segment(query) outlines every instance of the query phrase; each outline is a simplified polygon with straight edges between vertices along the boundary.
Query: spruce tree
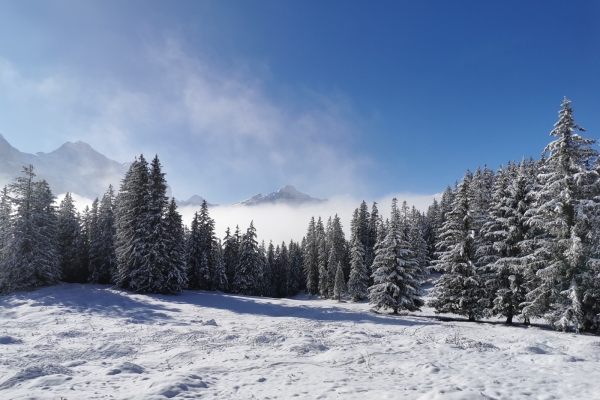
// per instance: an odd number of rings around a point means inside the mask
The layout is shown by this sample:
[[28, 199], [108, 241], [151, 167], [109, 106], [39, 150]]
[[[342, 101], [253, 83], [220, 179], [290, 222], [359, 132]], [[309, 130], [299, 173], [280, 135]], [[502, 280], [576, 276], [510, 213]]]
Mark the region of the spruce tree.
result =
[[353, 302], [364, 300], [368, 296], [369, 278], [368, 269], [365, 260], [365, 254], [364, 247], [360, 242], [356, 235], [351, 245], [351, 268], [350, 277], [348, 283], [348, 292]]
[[417, 277], [420, 272], [411, 250], [410, 245], [402, 236], [400, 229], [401, 218], [396, 199], [393, 199], [391, 220], [385, 238], [376, 247], [376, 254], [373, 266], [374, 285], [369, 288], [369, 298], [371, 303], [376, 308], [392, 309], [395, 314], [400, 310], [417, 311], [423, 305], [421, 283]]
[[595, 252], [598, 246], [598, 239], [592, 234], [597, 213], [597, 203], [592, 197], [598, 193], [597, 151], [591, 147], [597, 141], [581, 137], [576, 131], [585, 131], [575, 123], [570, 102], [566, 97], [559, 112], [559, 119], [550, 135], [556, 137], [544, 150], [548, 157], [539, 176], [541, 186], [536, 194], [538, 201], [535, 208], [530, 213], [529, 224], [545, 231], [545, 237], [538, 237], [538, 245], [533, 254], [533, 259], [544, 260], [544, 266], [535, 273], [540, 279], [540, 285], [527, 294], [527, 301], [523, 312], [526, 317], [542, 316], [558, 329], [565, 330], [572, 326], [576, 331], [598, 330], [599, 325], [598, 316], [598, 292], [594, 285]]
[[319, 270], [318, 249], [319, 247], [316, 229], [314, 217], [311, 217], [305, 238], [304, 237], [303, 256], [303, 268], [305, 272], [306, 280], [306, 289], [309, 295], [314, 295], [319, 293]]
[[222, 292], [226, 291], [228, 287], [228, 283], [222, 247], [220, 239], [214, 238], [214, 240], [211, 251], [211, 258], [210, 262], [213, 267], [212, 286], [212, 290], [217, 290]]
[[66, 282], [76, 283], [85, 283], [87, 265], [82, 265], [82, 260], [80, 256], [80, 250], [83, 245], [83, 239], [81, 233], [81, 227], [76, 208], [73, 200], [71, 194], [67, 192], [60, 204], [58, 211], [57, 225], [58, 235], [58, 251], [60, 255], [62, 276], [62, 280]]
[[240, 233], [239, 228], [237, 225], [234, 235], [231, 235], [229, 228], [227, 228], [226, 235], [223, 242], [223, 258], [227, 277], [228, 285], [228, 291], [232, 291], [232, 286], [235, 279], [235, 270], [239, 259], [240, 237]]
[[167, 265], [162, 271], [164, 282], [164, 287], [161, 291], [164, 293], [179, 293], [186, 287], [187, 281], [185, 259], [185, 253], [184, 230], [181, 216], [178, 212], [174, 197], [172, 198], [165, 213], [164, 218], [165, 227], [164, 229], [166, 244], [165, 242]]
[[55, 199], [46, 181], [34, 182], [35, 175], [33, 166], [23, 168], [23, 176], [17, 177], [9, 187], [10, 199], [15, 212], [11, 214], [9, 226], [11, 230], [2, 253], [2, 257], [0, 265], [0, 293], [7, 294], [15, 290], [33, 286], [41, 286], [55, 284], [61, 277], [60, 258], [57, 248], [57, 223], [54, 204]]
[[337, 264], [333, 294], [332, 298], [337, 298], [338, 301], [341, 301], [341, 297], [346, 294], [346, 285], [342, 265], [341, 261], [337, 263]]
[[117, 271], [114, 282], [121, 288], [136, 288], [131, 285], [133, 275], [143, 267], [148, 258], [149, 212], [150, 205], [149, 188], [149, 178], [148, 165], [142, 154], [139, 159], [133, 162], [122, 181], [117, 201], [116, 241]]
[[429, 303], [439, 313], [452, 313], [467, 316], [470, 321], [481, 318], [487, 305], [485, 301], [485, 293], [480, 276], [480, 271], [475, 263], [476, 259], [473, 226], [473, 219], [471, 215], [470, 183], [472, 179], [472, 175], [468, 170], [454, 195], [452, 210], [446, 214], [446, 221], [442, 227], [440, 247], [442, 250], [436, 265], [443, 273], [435, 285], [436, 298]]
[[98, 210], [97, 227], [97, 234], [94, 241], [91, 244], [91, 252], [89, 281], [93, 283], [98, 283], [105, 284], [113, 282], [113, 278], [116, 274], [116, 269], [115, 238], [116, 234], [115, 225], [115, 198], [113, 189], [111, 185], [103, 196]]
[[193, 218], [190, 229], [190, 235], [186, 243], [186, 274], [188, 282], [188, 288], [194, 290], [209, 290], [210, 277], [208, 267], [208, 258], [204, 251], [202, 244], [202, 237], [199, 214], [196, 212]]
[[260, 266], [260, 262], [258, 249], [258, 245], [256, 239], [256, 231], [252, 221], [249, 227], [243, 237], [241, 243], [239, 261], [236, 270], [236, 274], [234, 284], [234, 292], [239, 294], [250, 295], [255, 295], [259, 288], [259, 283], [257, 277]]

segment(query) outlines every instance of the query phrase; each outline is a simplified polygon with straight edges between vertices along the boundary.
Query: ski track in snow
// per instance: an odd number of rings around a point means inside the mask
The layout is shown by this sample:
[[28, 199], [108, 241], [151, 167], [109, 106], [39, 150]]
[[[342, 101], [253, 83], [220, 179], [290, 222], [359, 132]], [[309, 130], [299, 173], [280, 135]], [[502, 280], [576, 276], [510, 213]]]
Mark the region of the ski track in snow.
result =
[[271, 399], [366, 399], [519, 399], [597, 398], [600, 388], [600, 337], [556, 332], [539, 325], [506, 327], [499, 320], [486, 323], [469, 323], [460, 319], [440, 321], [431, 310], [399, 316], [371, 313], [369, 303], [341, 303], [302, 296], [292, 299], [271, 299], [206, 292], [187, 291], [178, 296], [138, 295], [101, 285], [62, 284], [29, 292], [20, 292], [0, 298], [0, 399], [162, 399], [166, 398]]

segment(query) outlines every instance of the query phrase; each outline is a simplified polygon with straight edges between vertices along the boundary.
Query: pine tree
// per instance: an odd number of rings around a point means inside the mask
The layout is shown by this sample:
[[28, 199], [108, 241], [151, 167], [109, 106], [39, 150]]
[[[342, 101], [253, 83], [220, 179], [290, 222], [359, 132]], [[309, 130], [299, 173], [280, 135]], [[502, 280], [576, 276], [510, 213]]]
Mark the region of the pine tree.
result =
[[346, 285], [342, 265], [339, 261], [337, 264], [333, 294], [332, 298], [337, 298], [338, 301], [341, 301], [341, 297], [346, 294]]
[[5, 186], [0, 197], [0, 264], [3, 257], [3, 252], [11, 236], [12, 228], [11, 224], [12, 208], [12, 202], [8, 191], [8, 187]]
[[225, 266], [223, 255], [222, 245], [220, 240], [214, 237], [214, 240], [211, 251], [211, 263], [213, 267], [212, 290], [225, 291], [227, 290], [228, 286], [227, 276]]
[[115, 238], [116, 234], [115, 227], [115, 199], [112, 184], [103, 196], [98, 210], [97, 227], [97, 234], [90, 247], [91, 256], [89, 281], [93, 283], [98, 283], [105, 284], [113, 282], [113, 278], [116, 274], [116, 269]]
[[199, 214], [196, 212], [192, 221], [190, 229], [190, 235], [186, 243], [186, 274], [188, 281], [188, 288], [194, 290], [209, 290], [210, 277], [208, 267], [208, 258], [204, 251], [202, 244], [202, 237]]
[[274, 275], [275, 291], [275, 296], [279, 298], [285, 297], [288, 295], [287, 290], [287, 282], [288, 278], [287, 274], [289, 269], [289, 255], [287, 247], [283, 241], [280, 248], [278, 245], [276, 252], [275, 267]]
[[471, 214], [469, 188], [472, 179], [472, 175], [468, 170], [455, 194], [452, 209], [446, 216], [446, 221], [442, 227], [440, 249], [444, 249], [440, 254], [436, 266], [444, 272], [435, 285], [436, 298], [429, 304], [435, 308], [437, 313], [451, 313], [467, 316], [469, 320], [473, 321], [482, 317], [486, 306], [485, 299], [485, 292], [482, 287], [479, 270], [475, 262], [475, 248], [473, 226], [473, 220]]
[[266, 252], [265, 273], [263, 274], [264, 278], [264, 295], [270, 297], [276, 297], [276, 276], [275, 278], [276, 270], [276, 253], [274, 245], [271, 240], [268, 246]]
[[297, 294], [299, 290], [300, 284], [302, 277], [302, 266], [303, 262], [302, 257], [302, 251], [300, 247], [296, 242], [290, 241], [289, 248], [289, 258], [287, 275], [287, 279], [286, 292], [288, 296], [292, 296]]
[[368, 296], [369, 278], [368, 269], [364, 260], [365, 256], [364, 246], [360, 242], [356, 236], [351, 244], [351, 270], [348, 285], [348, 292], [354, 302], [364, 300]]
[[239, 259], [240, 237], [240, 233], [239, 228], [237, 225], [234, 235], [230, 235], [230, 231], [227, 227], [226, 235], [223, 242], [223, 258], [225, 266], [228, 284], [228, 291], [232, 291], [232, 286], [235, 279], [235, 270], [237, 266]]
[[57, 247], [57, 238], [55, 206], [53, 204], [55, 200], [46, 181], [34, 182], [35, 173], [32, 165], [23, 169], [23, 176], [17, 177], [9, 187], [10, 198], [15, 211], [11, 216], [10, 223], [11, 231], [2, 254], [2, 258], [0, 266], [0, 293], [7, 294], [13, 291], [27, 287], [49, 285], [54, 284], [59, 280], [61, 272]]
[[[507, 318], [506, 323], [510, 325], [514, 316], [521, 315], [522, 305], [526, 300], [526, 294], [528, 290], [526, 286], [526, 277], [528, 273], [526, 268], [532, 244], [531, 228], [527, 223], [526, 214], [529, 210], [534, 200], [532, 193], [532, 179], [525, 158], [517, 168], [513, 167], [516, 173], [507, 186], [504, 201], [500, 201], [501, 209], [497, 209], [491, 213], [500, 224], [494, 247], [499, 255], [498, 259], [492, 266], [492, 279], [486, 282], [486, 286], [496, 289], [491, 311], [492, 315], [502, 315]], [[524, 322], [528, 323], [527, 317]]]
[[319, 247], [316, 229], [314, 217], [311, 218], [304, 241], [305, 242], [303, 248], [304, 255], [303, 259], [304, 261], [303, 266], [306, 277], [306, 289], [309, 295], [314, 295], [319, 293], [319, 270], [318, 249]]
[[260, 266], [260, 262], [258, 249], [258, 245], [256, 239], [256, 231], [252, 221], [249, 227], [243, 237], [241, 242], [239, 262], [236, 269], [236, 273], [233, 292], [246, 295], [255, 295], [258, 290], [260, 282], [257, 282], [257, 276]]
[[122, 181], [117, 201], [116, 224], [116, 239], [117, 273], [114, 280], [118, 287], [131, 288], [132, 274], [136, 273], [146, 263], [148, 256], [149, 215], [150, 200], [149, 193], [149, 178], [148, 165], [142, 154], [139, 159], [133, 162]]
[[409, 243], [403, 239], [400, 230], [401, 218], [396, 199], [392, 200], [392, 215], [388, 231], [384, 240], [376, 245], [376, 256], [373, 264], [374, 274], [374, 285], [369, 288], [369, 298], [371, 303], [376, 308], [392, 309], [395, 314], [400, 310], [417, 311], [424, 304], [421, 298], [422, 294], [421, 285], [418, 278], [419, 268], [414, 259]]
[[174, 199], [172, 197], [164, 216], [164, 239], [166, 239], [166, 258], [168, 263], [162, 272], [164, 281], [164, 287], [161, 291], [164, 293], [179, 293], [186, 287], [187, 281], [185, 259], [185, 253], [184, 230], [181, 216], [177, 211], [177, 206]]
[[425, 282], [429, 275], [429, 253], [424, 236], [425, 236], [425, 217], [413, 206], [410, 212], [409, 219], [409, 225], [407, 241], [410, 245], [414, 258], [414, 259], [418, 266], [418, 277], [416, 274], [415, 278], [420, 280], [421, 283]]
[[598, 152], [591, 147], [597, 141], [581, 137], [576, 131], [585, 131], [575, 123], [570, 102], [566, 97], [559, 112], [559, 119], [550, 135], [556, 137], [544, 150], [548, 157], [539, 176], [541, 186], [537, 194], [538, 202], [528, 222], [532, 226], [542, 229], [545, 233], [545, 237], [538, 237], [538, 246], [532, 256], [537, 260], [544, 260], [544, 266], [535, 273], [540, 279], [540, 285], [527, 294], [527, 301], [523, 313], [527, 317], [542, 316], [558, 329], [565, 330], [571, 326], [577, 331], [597, 330], [599, 326], [598, 311], [598, 294], [591, 277], [596, 264], [594, 255], [598, 246], [597, 238], [590, 234], [595, 227], [593, 223], [597, 214], [597, 203], [592, 197], [598, 193], [598, 174], [596, 167]]
[[66, 282], [71, 282], [84, 283], [87, 273], [85, 265], [82, 265], [82, 260], [80, 256], [80, 250], [83, 245], [82, 240], [80, 223], [72, 196], [67, 192], [60, 204], [57, 221], [58, 237], [58, 251], [60, 255], [62, 275], [62, 279]]

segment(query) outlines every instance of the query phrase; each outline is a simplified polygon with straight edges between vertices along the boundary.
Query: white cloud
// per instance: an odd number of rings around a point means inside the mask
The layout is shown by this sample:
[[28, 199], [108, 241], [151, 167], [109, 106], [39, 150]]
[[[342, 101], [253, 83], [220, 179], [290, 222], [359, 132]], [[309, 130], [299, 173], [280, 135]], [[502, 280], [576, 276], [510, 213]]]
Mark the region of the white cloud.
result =
[[[209, 209], [210, 216], [215, 220], [216, 234], [222, 238], [228, 226], [233, 232], [237, 224], [244, 233], [252, 220], [254, 222], [259, 240], [272, 240], [275, 244], [292, 239], [299, 242], [305, 234], [312, 215], [317, 219], [320, 215], [325, 221], [331, 216], [338, 215], [343, 225], [347, 240], [350, 236], [350, 222], [353, 211], [359, 206], [362, 200], [349, 196], [337, 196], [324, 203], [297, 207], [281, 204], [272, 205], [248, 206], [237, 205], [213, 207]], [[385, 218], [389, 217], [392, 198], [396, 197], [400, 202], [404, 201], [422, 211], [426, 211], [428, 207], [438, 195], [419, 195], [407, 193], [396, 193], [377, 200], [379, 212]], [[179, 209], [185, 223], [189, 226], [195, 212], [200, 207], [188, 206]], [[371, 210], [372, 200], [367, 202]]]
[[[169, 173], [168, 178], [177, 198], [186, 198], [193, 194], [199, 194], [213, 202], [229, 202], [252, 195], [259, 191], [274, 190], [286, 184], [293, 184], [316, 196], [325, 197], [340, 193], [360, 193], [368, 188], [363, 170], [373, 161], [352, 151], [352, 145], [359, 134], [348, 120], [352, 112], [343, 99], [299, 88], [284, 88], [285, 95], [274, 95], [267, 89], [278, 85], [268, 79], [260, 80], [265, 75], [244, 65], [228, 69], [217, 67], [207, 60], [187, 54], [176, 40], [168, 39], [163, 43], [148, 47], [138, 56], [145, 67], [136, 78], [114, 75], [93, 76], [92, 72], [60, 69], [60, 73], [26, 73], [6, 60], [0, 60], [0, 105], [7, 105], [0, 112], [5, 124], [0, 129], [10, 141], [18, 136], [17, 148], [29, 139], [24, 151], [49, 151], [48, 143], [53, 143], [55, 148], [67, 140], [83, 140], [111, 158], [124, 162], [141, 153], [151, 156], [157, 152]], [[40, 141], [47, 146], [39, 149]]]

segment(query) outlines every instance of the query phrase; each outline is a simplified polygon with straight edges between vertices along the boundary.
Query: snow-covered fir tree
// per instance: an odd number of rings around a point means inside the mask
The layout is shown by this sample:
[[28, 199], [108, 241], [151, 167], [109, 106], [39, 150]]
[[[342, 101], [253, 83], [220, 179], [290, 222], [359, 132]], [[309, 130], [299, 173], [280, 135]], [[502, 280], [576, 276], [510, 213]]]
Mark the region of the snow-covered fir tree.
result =
[[303, 254], [303, 267], [306, 278], [306, 289], [309, 295], [314, 295], [319, 293], [319, 274], [318, 247], [319, 249], [315, 220], [312, 216], [304, 239]]
[[256, 240], [256, 231], [252, 221], [249, 227], [243, 236], [241, 241], [239, 261], [236, 269], [235, 280], [233, 285], [234, 289], [234, 293], [249, 295], [255, 295], [260, 287], [260, 282], [258, 282], [258, 274], [261, 262], [258, 250], [258, 244]]
[[67, 192], [60, 204], [58, 211], [57, 223], [58, 237], [58, 251], [60, 255], [62, 278], [65, 282], [72, 282], [85, 283], [87, 276], [87, 266], [82, 264], [82, 260], [80, 257], [80, 248], [83, 247], [80, 222], [74, 202], [70, 193]]
[[286, 291], [288, 296], [292, 296], [297, 294], [300, 289], [302, 278], [302, 267], [303, 263], [302, 256], [302, 251], [300, 246], [297, 242], [290, 241], [289, 248], [289, 258], [287, 276], [287, 282]]
[[472, 179], [472, 175], [468, 170], [454, 195], [452, 210], [446, 214], [446, 221], [443, 226], [440, 235], [441, 241], [438, 246], [441, 250], [436, 267], [444, 273], [435, 284], [435, 299], [431, 301], [430, 305], [435, 308], [437, 313], [452, 313], [467, 316], [469, 320], [473, 321], [482, 317], [487, 306], [479, 269], [475, 262], [475, 244], [471, 212], [470, 184]]
[[529, 213], [529, 224], [542, 230], [546, 234], [537, 237], [537, 246], [531, 257], [538, 261], [544, 260], [543, 265], [536, 273], [540, 284], [527, 294], [527, 301], [522, 313], [529, 317], [543, 317], [557, 329], [564, 330], [572, 327], [577, 331], [597, 331], [599, 327], [599, 292], [596, 286], [598, 238], [593, 232], [597, 227], [598, 204], [594, 197], [598, 192], [597, 151], [591, 147], [597, 141], [584, 138], [576, 132], [585, 130], [575, 123], [570, 102], [566, 97], [559, 112], [559, 119], [550, 134], [556, 138], [543, 150], [548, 156], [539, 174], [540, 187], [536, 194], [538, 203]]
[[17, 177], [9, 187], [10, 198], [14, 211], [10, 218], [10, 234], [6, 241], [0, 262], [0, 293], [5, 294], [22, 288], [55, 284], [61, 277], [60, 258], [57, 248], [57, 223], [54, 203], [55, 199], [46, 181], [34, 182], [35, 175], [33, 166], [23, 168], [23, 176]]
[[396, 199], [392, 199], [392, 207], [391, 220], [385, 237], [376, 247], [376, 253], [373, 268], [374, 285], [369, 288], [369, 299], [376, 309], [391, 309], [395, 314], [400, 310], [417, 311], [423, 305], [421, 283], [418, 278], [419, 273], [419, 267], [414, 259], [410, 245], [402, 236], [400, 229], [401, 218]]
[[287, 247], [284, 241], [281, 246], [277, 246], [275, 253], [274, 285], [275, 297], [281, 298], [287, 296], [287, 274], [289, 267], [289, 256]]
[[345, 295], [347, 291], [342, 264], [342, 263], [338, 261], [336, 270], [335, 281], [332, 298], [334, 298], [341, 302], [341, 297]]
[[235, 277], [235, 271], [239, 258], [240, 239], [240, 235], [239, 226], [236, 226], [236, 232], [231, 236], [229, 226], [226, 231], [226, 235], [223, 241], [223, 258], [227, 277], [228, 285], [228, 290], [231, 291], [232, 287]]
[[115, 226], [115, 198], [112, 184], [102, 198], [98, 211], [97, 224], [97, 234], [94, 240], [90, 245], [90, 262], [89, 281], [93, 283], [100, 283], [104, 284], [112, 282], [116, 272], [115, 235], [116, 235]]
[[212, 286], [212, 290], [224, 291], [228, 291], [228, 283], [222, 247], [221, 242], [218, 238], [214, 238], [214, 240], [211, 251], [211, 264], [213, 269], [211, 282]]
[[202, 236], [199, 213], [197, 211], [192, 219], [189, 237], [186, 243], [186, 274], [188, 282], [188, 288], [194, 290], [210, 290], [210, 273], [208, 267], [208, 257], [205, 253], [202, 240]]
[[365, 255], [364, 246], [360, 243], [359, 239], [355, 236], [351, 244], [351, 270], [348, 285], [348, 292], [353, 302], [364, 300], [368, 296], [369, 278], [368, 269], [365, 260]]
[[164, 216], [164, 224], [166, 254], [167, 265], [162, 271], [164, 278], [164, 286], [163, 293], [180, 293], [187, 285], [187, 281], [185, 259], [185, 246], [183, 225], [181, 216], [177, 210], [177, 205], [172, 197]]

